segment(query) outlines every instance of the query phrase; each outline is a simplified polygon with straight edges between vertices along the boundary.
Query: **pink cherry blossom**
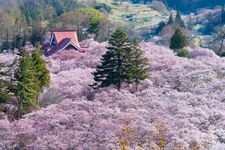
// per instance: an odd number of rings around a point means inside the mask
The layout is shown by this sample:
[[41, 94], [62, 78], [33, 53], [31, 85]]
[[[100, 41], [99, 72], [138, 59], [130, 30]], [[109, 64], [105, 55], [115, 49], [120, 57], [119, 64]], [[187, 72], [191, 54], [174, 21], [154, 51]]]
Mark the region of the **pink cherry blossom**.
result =
[[[64, 100], [54, 100], [47, 103], [51, 105], [26, 115], [19, 121], [11, 122], [4, 120], [0, 120], [0, 149], [25, 148], [25, 149], [44, 150], [48, 149], [61, 150], [73, 149], [82, 150], [99, 150], [118, 149], [119, 145], [118, 141], [122, 134], [122, 130], [125, 123], [129, 122], [134, 135], [140, 138], [129, 142], [129, 149], [137, 149], [140, 143], [144, 149], [149, 149], [153, 147], [157, 148], [159, 140], [163, 139], [165, 143], [165, 149], [171, 149], [178, 146], [182, 146], [186, 150], [190, 149], [197, 145], [202, 149], [224, 149], [225, 145], [225, 127], [224, 129], [225, 118], [225, 59], [217, 56], [211, 50], [198, 47], [194, 48], [187, 48], [191, 55], [191, 59], [177, 57], [170, 49], [165, 47], [156, 45], [152, 43], [142, 42], [140, 44], [145, 56], [149, 59], [149, 69], [151, 76], [140, 83], [138, 92], [133, 94], [132, 85], [123, 85], [122, 91], [118, 91], [112, 87], [96, 90], [91, 90], [89, 85], [93, 83], [92, 74], [101, 57], [105, 52], [107, 43], [98, 43], [92, 40], [90, 41], [91, 50], [73, 59], [63, 60], [51, 58], [46, 58], [51, 72], [51, 86], [39, 97], [47, 96], [52, 99], [51, 94], [46, 93], [57, 92], [61, 94]], [[159, 136], [163, 126], [167, 130], [163, 137]], [[1, 54], [0, 58], [7, 59], [5, 54]], [[86, 97], [92, 96], [91, 100]], [[7, 58], [10, 60], [15, 58]]]

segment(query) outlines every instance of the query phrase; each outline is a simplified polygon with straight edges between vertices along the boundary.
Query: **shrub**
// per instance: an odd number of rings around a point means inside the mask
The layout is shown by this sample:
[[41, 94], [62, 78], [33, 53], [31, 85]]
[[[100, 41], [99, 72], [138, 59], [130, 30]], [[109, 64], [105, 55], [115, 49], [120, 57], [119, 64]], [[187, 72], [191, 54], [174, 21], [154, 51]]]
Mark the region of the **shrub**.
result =
[[93, 7], [98, 10], [99, 10], [103, 9], [107, 11], [109, 13], [111, 13], [112, 9], [111, 6], [108, 5], [104, 3], [98, 3]]
[[190, 56], [189, 52], [185, 49], [182, 49], [177, 52], [177, 56], [181, 57], [190, 58]]
[[225, 57], [225, 52], [221, 52], [220, 56], [223, 57]]
[[187, 42], [186, 38], [184, 34], [181, 30], [182, 29], [177, 29], [172, 37], [171, 36], [170, 43], [170, 49], [176, 50], [181, 49], [187, 46]]

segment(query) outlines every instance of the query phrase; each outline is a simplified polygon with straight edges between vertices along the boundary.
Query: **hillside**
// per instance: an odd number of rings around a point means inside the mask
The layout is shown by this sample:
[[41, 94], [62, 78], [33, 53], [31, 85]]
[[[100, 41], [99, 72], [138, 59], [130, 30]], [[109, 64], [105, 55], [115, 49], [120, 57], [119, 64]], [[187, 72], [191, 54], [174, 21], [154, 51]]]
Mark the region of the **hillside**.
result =
[[131, 37], [131, 38], [135, 37], [136, 38], [142, 38], [141, 36], [150, 32], [153, 28], [157, 27], [160, 22], [163, 21], [167, 21], [167, 20], [169, 16], [167, 15], [171, 13], [170, 12], [167, 8], [167, 6], [160, 2], [156, 2], [151, 4], [152, 5], [146, 5], [142, 3], [136, 4], [134, 4], [130, 2], [125, 1], [120, 4], [120, 2], [114, 3], [114, 1], [113, 0], [109, 0], [107, 1], [102, 1], [113, 9], [112, 10], [108, 15], [108, 18], [111, 25], [112, 23], [112, 28], [115, 27], [119, 27], [124, 29]]
[[[8, 1], [0, 1], [0, 19], [2, 22], [0, 25], [0, 51], [18, 48], [22, 48], [28, 40], [33, 44], [33, 45], [44, 42], [46, 32], [52, 29], [74, 29], [78, 31], [78, 37], [82, 40], [91, 37], [100, 42], [107, 41], [109, 36], [118, 28], [122, 29], [128, 34], [131, 39], [135, 38], [148, 41], [157, 41], [154, 39], [160, 39], [157, 43], [163, 44], [168, 46], [168, 40], [172, 35], [177, 27], [178, 26], [169, 26], [165, 28], [162, 26], [168, 23], [169, 14], [173, 14], [174, 20], [176, 15], [175, 7], [171, 5], [176, 4], [176, 8], [180, 6], [188, 8], [188, 13], [183, 13], [186, 11], [182, 11], [181, 16], [188, 30], [186, 34], [190, 41], [189, 40], [191, 46], [193, 43], [193, 39], [199, 40], [198, 45], [210, 48], [217, 51], [220, 40], [217, 40], [215, 45], [211, 45], [210, 42], [215, 40], [217, 37], [218, 28], [222, 26], [221, 20], [223, 20], [221, 16], [222, 10], [220, 6], [214, 7], [219, 4], [217, 1], [210, 3], [204, 1], [204, 8], [199, 0], [193, 2], [189, 1], [179, 1], [179, 3], [173, 0], [162, 3], [161, 1], [154, 0], [147, 4], [141, 3], [136, 3], [134, 4], [129, 1], [99, 0], [97, 1], [92, 0], [88, 1], [72, 0], [38, 0], [24, 0], [20, 1], [14, 0]], [[86, 9], [84, 15], [81, 15], [84, 8]], [[88, 15], [88, 13], [97, 15]], [[80, 16], [81, 18], [75, 16]]]
[[[197, 147], [201, 149], [222, 150], [225, 146], [225, 132], [224, 128], [225, 112], [224, 94], [225, 78], [225, 59], [217, 56], [210, 50], [199, 48], [194, 49], [188, 48], [191, 55], [190, 59], [176, 57], [170, 49], [150, 43], [143, 42], [140, 44], [145, 53], [145, 56], [149, 58], [151, 76], [142, 83], [140, 87], [140, 91], [136, 93], [132, 93], [132, 87], [124, 86], [120, 92], [112, 88], [108, 88], [103, 90], [91, 91], [88, 87], [92, 81], [92, 72], [105, 50], [106, 43], [100, 44], [90, 40], [92, 50], [87, 54], [71, 60], [65, 60], [61, 61], [49, 58], [48, 62], [51, 72], [51, 94], [44, 93], [44, 99], [52, 105], [27, 115], [22, 119], [17, 122], [10, 123], [6, 120], [0, 120], [0, 149], [9, 149], [17, 147], [27, 149], [36, 149], [40, 150], [51, 149], [57, 150], [68, 149], [105, 150], [118, 148], [121, 137], [125, 136], [121, 130], [129, 122], [127, 126], [133, 130], [128, 133], [130, 149], [137, 149], [140, 145], [145, 149], [160, 146], [160, 141], [164, 141], [166, 149], [171, 149], [175, 147], [182, 147], [186, 149], [193, 149]], [[1, 53], [1, 58], [7, 61], [5, 55]], [[7, 57], [9, 60], [13, 57]]]
[[[225, 0], [214, 0], [216, 1], [208, 0], [159, 0], [161, 1], [168, 5], [170, 7], [174, 9], [177, 9], [183, 12], [187, 13], [191, 12], [196, 11], [199, 9], [206, 8], [212, 8], [216, 6], [216, 5], [220, 5], [224, 3], [225, 3]], [[147, 3], [153, 1], [158, 1], [156, 0], [130, 0], [134, 3], [138, 3], [139, 2], [144, 3], [142, 2]]]
[[225, 4], [225, 0], [216, 1], [208, 0], [6, 0], [0, 0], [0, 150], [225, 150], [225, 31]]

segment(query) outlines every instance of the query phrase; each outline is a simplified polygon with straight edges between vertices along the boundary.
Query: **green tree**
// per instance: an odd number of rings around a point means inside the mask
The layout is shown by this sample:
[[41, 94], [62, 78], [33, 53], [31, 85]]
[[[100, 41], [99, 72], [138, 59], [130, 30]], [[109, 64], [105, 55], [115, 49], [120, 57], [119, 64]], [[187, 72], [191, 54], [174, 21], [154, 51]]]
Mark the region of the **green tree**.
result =
[[[108, 26], [107, 25], [108, 21], [107, 20], [107, 16], [103, 13], [93, 8], [89, 7], [83, 7], [85, 8], [80, 8], [76, 9], [73, 11], [66, 13], [63, 14], [60, 19], [63, 24], [64, 28], [73, 28], [77, 30], [78, 32], [79, 39], [81, 39], [88, 34], [93, 34], [97, 35], [94, 37], [98, 38], [97, 37], [102, 35], [101, 31], [108, 31], [106, 30]], [[74, 17], [75, 16], [77, 17]]]
[[39, 90], [40, 92], [38, 77], [37, 79], [36, 67], [35, 69], [34, 64], [32, 61], [32, 57], [27, 53], [28, 52], [22, 51], [22, 55], [19, 61], [19, 65], [15, 73], [15, 77], [17, 81], [15, 87], [14, 85], [14, 90], [16, 97], [17, 95], [18, 103], [18, 109], [17, 118], [18, 120], [21, 116], [22, 115], [30, 112], [37, 107], [37, 97]]
[[138, 84], [140, 83], [140, 81], [145, 79], [149, 76], [148, 67], [148, 59], [144, 57], [143, 58], [143, 53], [139, 46], [137, 41], [136, 40], [133, 42], [132, 51], [129, 56], [128, 59], [128, 64], [126, 68], [128, 73], [128, 79], [130, 83], [134, 83], [135, 90], [136, 92], [138, 88]]
[[96, 10], [100, 10], [103, 9], [107, 11], [109, 13], [111, 13], [112, 9], [112, 7], [111, 6], [106, 4], [107, 3], [96, 3], [94, 7]]
[[95, 72], [93, 73], [95, 82], [92, 86], [94, 88], [98, 88], [107, 87], [111, 85], [115, 85], [119, 91], [122, 83], [127, 81], [129, 79], [126, 68], [127, 64], [127, 55], [131, 50], [131, 44], [126, 34], [122, 32], [123, 31], [117, 29], [116, 31], [111, 37], [109, 41], [109, 47], [107, 47], [108, 51], [104, 54], [100, 65], [98, 65]]
[[177, 10], [176, 15], [176, 20], [180, 21], [181, 20], [182, 20], [180, 12]]
[[3, 69], [5, 66], [5, 64], [1, 63], [0, 64], [0, 106], [2, 103], [6, 103], [9, 99], [10, 101], [11, 95], [10, 95], [8, 90], [9, 82], [7, 81], [8, 75], [9, 74], [5, 71], [3, 71]]
[[36, 43], [41, 43], [46, 32], [46, 29], [42, 28], [41, 25], [35, 24], [37, 25], [32, 26], [32, 31], [30, 36], [30, 40], [33, 45], [38, 44]]
[[221, 4], [222, 9], [221, 16], [221, 23], [224, 24], [225, 22], [225, 15], [224, 4]]
[[176, 50], [175, 51], [183, 48], [187, 46], [187, 43], [186, 38], [183, 32], [179, 29], [178, 28], [175, 32], [175, 34], [171, 37], [170, 42], [170, 49]]
[[97, 34], [100, 29], [100, 26], [101, 22], [102, 22], [108, 18], [103, 13], [99, 11], [89, 7], [86, 7], [84, 8], [77, 9], [77, 11], [81, 11], [88, 19], [87, 22], [88, 20], [87, 25], [88, 23], [87, 29], [88, 27], [87, 32], [92, 34], [94, 34], [92, 33]]
[[175, 21], [181, 26], [179, 27], [185, 28], [185, 24], [181, 17], [181, 15], [179, 11], [177, 10]]
[[23, 38], [21, 34], [17, 34], [19, 35], [16, 35], [13, 37], [11, 45], [13, 49], [16, 48], [21, 48], [23, 45]]
[[190, 58], [190, 56], [189, 52], [185, 49], [181, 49], [177, 52], [177, 56], [181, 57]]
[[7, 50], [11, 49], [10, 48], [10, 42], [8, 41], [4, 41], [1, 46], [1, 48], [2, 50], [0, 51]]
[[100, 22], [96, 21], [92, 21], [91, 23], [90, 21], [88, 28], [87, 27], [87, 32], [91, 34], [97, 34], [99, 30], [100, 26], [99, 28], [100, 24]]
[[173, 24], [174, 22], [173, 14], [171, 13], [169, 17], [169, 19], [167, 25]]
[[46, 67], [46, 63], [44, 59], [42, 57], [42, 53], [40, 49], [35, 50], [32, 54], [32, 59], [36, 73], [39, 83], [39, 88], [41, 93], [42, 92], [44, 87], [48, 87], [50, 83], [50, 77], [49, 73], [50, 75], [48, 68]]
[[216, 39], [214, 39], [214, 41], [218, 41], [221, 42], [220, 47], [218, 50], [217, 54], [220, 55], [222, 54], [224, 50], [224, 46], [225, 34], [225, 27], [222, 27], [218, 29], [217, 34], [218, 32]]

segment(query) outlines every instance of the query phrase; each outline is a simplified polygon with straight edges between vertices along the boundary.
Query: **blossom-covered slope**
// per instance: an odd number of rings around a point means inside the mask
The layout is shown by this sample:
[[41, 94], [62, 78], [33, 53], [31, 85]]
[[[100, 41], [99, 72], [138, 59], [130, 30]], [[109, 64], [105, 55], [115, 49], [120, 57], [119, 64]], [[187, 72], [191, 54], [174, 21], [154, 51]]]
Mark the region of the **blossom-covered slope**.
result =
[[31, 150], [44, 150], [48, 149], [57, 150], [66, 150], [70, 149], [81, 150], [103, 150], [118, 149], [120, 140], [123, 135], [122, 129], [127, 121], [132, 129], [132, 137], [139, 137], [131, 139], [129, 143], [130, 149], [136, 149], [141, 146], [145, 149], [156, 149], [160, 147], [159, 141], [165, 142], [165, 149], [169, 149], [181, 147], [185, 149], [190, 149], [196, 147], [203, 149], [221, 150], [225, 149], [225, 59], [216, 56], [211, 50], [199, 48], [187, 48], [193, 58], [189, 59], [176, 57], [170, 49], [150, 43], [141, 42], [140, 45], [150, 62], [150, 66], [149, 70], [151, 74], [150, 78], [142, 82], [137, 93], [132, 93], [133, 87], [125, 85], [123, 89], [119, 92], [112, 87], [96, 91], [90, 90], [89, 85], [93, 82], [91, 73], [105, 51], [105, 43], [101, 44], [91, 41], [92, 50], [91, 51], [71, 60], [58, 60], [49, 58], [48, 62], [51, 72], [51, 86], [41, 97], [42, 101], [53, 104], [27, 115], [22, 119], [17, 122], [10, 123], [6, 120], [0, 120], [0, 149], [8, 149], [18, 147]]

